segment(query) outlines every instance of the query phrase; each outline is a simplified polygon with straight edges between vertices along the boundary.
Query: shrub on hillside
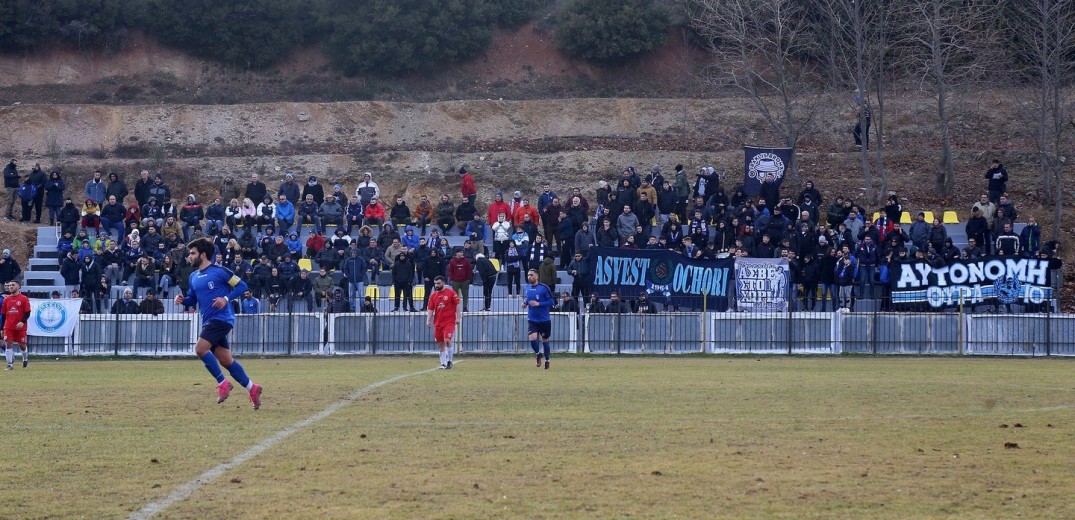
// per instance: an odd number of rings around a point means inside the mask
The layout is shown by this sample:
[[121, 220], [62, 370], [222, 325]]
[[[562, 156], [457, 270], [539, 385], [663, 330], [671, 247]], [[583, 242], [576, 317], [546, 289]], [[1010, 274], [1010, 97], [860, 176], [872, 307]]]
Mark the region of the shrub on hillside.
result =
[[555, 38], [557, 46], [569, 55], [599, 64], [615, 64], [637, 56], [663, 44], [670, 21], [668, 13], [651, 0], [576, 0], [560, 11], [556, 21]]
[[46, 43], [68, 43], [78, 46], [99, 45], [109, 49], [119, 46], [127, 34], [127, 28], [132, 25], [128, 4], [122, 0], [0, 0], [0, 50], [22, 50], [34, 48]]
[[391, 74], [425, 68], [435, 64], [455, 62], [475, 55], [485, 49], [491, 41], [489, 15], [483, 0], [374, 0], [358, 3], [347, 0], [327, 0], [321, 16], [329, 35], [325, 38], [323, 47], [326, 55], [338, 69], [349, 75], [362, 73]]
[[310, 0], [188, 0], [181, 2], [170, 0], [145, 0], [142, 24], [162, 42], [174, 45], [191, 54], [244, 68], [259, 68], [269, 65], [283, 57], [305, 41], [311, 26]]
[[500, 26], [507, 27], [518, 27], [530, 21], [538, 10], [548, 5], [551, 0], [499, 0], [488, 3], [489, 15], [490, 21]]

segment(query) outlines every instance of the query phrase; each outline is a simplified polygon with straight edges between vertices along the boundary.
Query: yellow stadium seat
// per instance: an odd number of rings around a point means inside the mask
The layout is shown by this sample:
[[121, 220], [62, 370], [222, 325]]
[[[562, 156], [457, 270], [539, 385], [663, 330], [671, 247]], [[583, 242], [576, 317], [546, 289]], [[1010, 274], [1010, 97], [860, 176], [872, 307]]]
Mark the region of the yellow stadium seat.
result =
[[489, 258], [490, 262], [493, 266], [499, 273], [500, 270], [500, 262], [498, 259], [494, 258]]
[[872, 216], [872, 220], [870, 221], [875, 221], [882, 216], [880, 212], [874, 212]]
[[901, 212], [900, 223], [903, 224], [910, 224], [913, 222], [910, 213], [906, 211]]
[[932, 224], [933, 221], [935, 217], [932, 211], [924, 211], [924, 218], [925, 222]]
[[300, 269], [304, 269], [308, 271], [312, 271], [312, 261], [308, 258], [302, 258], [298, 260], [298, 266]]
[[959, 219], [956, 211], [947, 210], [949, 211], [944, 211], [943, 216], [943, 224], [959, 224]]
[[417, 285], [413, 287], [413, 292], [412, 294], [414, 301], [425, 301], [425, 287], [422, 285]]
[[380, 287], [375, 285], [370, 285], [366, 287], [365, 296], [369, 297], [373, 300], [379, 299], [380, 295]]

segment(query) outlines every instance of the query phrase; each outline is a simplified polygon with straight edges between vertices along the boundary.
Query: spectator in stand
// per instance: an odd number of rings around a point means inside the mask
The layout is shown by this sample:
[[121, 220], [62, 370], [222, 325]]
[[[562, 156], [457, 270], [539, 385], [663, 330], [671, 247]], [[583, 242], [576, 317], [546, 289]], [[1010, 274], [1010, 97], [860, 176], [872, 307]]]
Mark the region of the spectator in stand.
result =
[[853, 310], [852, 291], [855, 281], [855, 275], [856, 267], [854, 263], [854, 259], [845, 248], [839, 253], [836, 265], [834, 269], [834, 278], [839, 291], [839, 309], [846, 310]]
[[420, 234], [425, 235], [427, 226], [434, 220], [434, 210], [426, 195], [420, 195], [420, 200], [414, 211], [413, 220], [416, 225], [420, 227]]
[[231, 176], [226, 176], [222, 181], [218, 192], [219, 196], [222, 201], [229, 201], [233, 199], [239, 200], [241, 194], [239, 188], [235, 183]]
[[170, 203], [171, 199], [171, 190], [163, 181], [162, 175], [158, 173], [154, 177], [154, 181], [149, 190], [149, 199], [151, 200], [155, 198], [158, 204], [164, 212], [166, 204]]
[[573, 254], [580, 254], [584, 257], [588, 257], [590, 249], [596, 245], [596, 238], [590, 227], [590, 223], [587, 221], [583, 221], [579, 230], [575, 234], [573, 245], [574, 245]]
[[4, 249], [0, 258], [0, 285], [3, 285], [9, 282], [17, 279], [22, 270], [17, 261], [11, 257], [11, 249]]
[[[552, 247], [557, 251], [563, 251], [559, 234], [560, 215], [565, 209], [561, 203], [559, 197], [554, 196], [546, 203], [542, 206], [541, 200], [547, 194], [544, 192], [539, 198], [539, 208], [540, 217], [543, 227], [543, 234], [549, 239], [550, 247]], [[551, 194], [548, 183], [544, 187]]]
[[475, 266], [483, 291], [483, 306], [482, 311], [491, 311], [492, 297], [493, 290], [496, 284], [498, 274], [497, 270], [485, 255], [480, 253], [475, 256]]
[[134, 194], [136, 202], [139, 208], [147, 204], [149, 196], [150, 196], [149, 191], [153, 183], [148, 170], [141, 170], [139, 181], [136, 181], [134, 189]]
[[298, 226], [303, 226], [308, 224], [313, 226], [316, 231], [322, 231], [320, 220], [318, 217], [319, 204], [314, 199], [313, 194], [306, 194], [301, 202], [296, 209], [296, 221]]
[[209, 207], [205, 209], [206, 228], [209, 235], [216, 235], [222, 232], [225, 223], [226, 213], [226, 209], [220, 197], [215, 197]]
[[289, 200], [285, 194], [281, 193], [278, 197], [274, 208], [273, 217], [276, 224], [276, 229], [278, 233], [282, 235], [287, 233], [294, 224], [296, 213], [296, 209], [293, 203]]
[[544, 218], [546, 208], [553, 203], [553, 200], [559, 198], [551, 188], [551, 184], [545, 183], [542, 190], [537, 200], [537, 207], [538, 211], [542, 216]]
[[1003, 210], [1007, 218], [1011, 220], [1014, 224], [1017, 220], [1018, 214], [1013, 204], [1006, 195], [1000, 195], [999, 202], [997, 205], [997, 210]]
[[118, 237], [123, 235], [125, 230], [124, 220], [126, 216], [126, 211], [115, 195], [109, 195], [108, 202], [101, 210], [100, 218], [102, 227], [104, 231], [114, 231]]
[[145, 297], [139, 305], [138, 312], [140, 314], [157, 316], [158, 315], [164, 314], [164, 307], [162, 301], [156, 297], [156, 293], [153, 289], [147, 290], [147, 292]]
[[600, 314], [607, 313], [607, 310], [604, 304], [596, 293], [592, 293], [589, 301], [586, 306], [588, 314]]
[[306, 302], [306, 312], [312, 312], [314, 308], [313, 286], [312, 281], [309, 276], [309, 271], [303, 268], [297, 277], [292, 278], [288, 283], [288, 309], [290, 313], [295, 311], [294, 303], [297, 301], [302, 301]]
[[59, 171], [54, 170], [50, 175], [50, 179], [46, 182], [44, 190], [46, 195], [45, 204], [49, 211], [49, 226], [56, 225], [63, 205], [66, 185]]
[[87, 199], [91, 199], [96, 203], [104, 202], [107, 198], [107, 187], [102, 178], [102, 173], [98, 170], [93, 172], [91, 180], [87, 182], [84, 190], [84, 194]]
[[351, 200], [345, 209], [344, 220], [344, 227], [347, 234], [351, 233], [354, 226], [360, 227], [360, 234], [361, 232], [361, 228], [364, 227], [365, 213], [365, 208], [358, 197]]
[[80, 212], [81, 218], [81, 227], [87, 229], [93, 227], [96, 233], [100, 233], [100, 208], [92, 198], [87, 198]]
[[115, 196], [118, 202], [122, 203], [127, 195], [129, 194], [128, 188], [124, 181], [117, 174], [113, 172], [108, 175], [109, 179], [106, 190], [105, 199], [106, 201], [109, 196]]
[[929, 229], [929, 236], [928, 240], [930, 245], [934, 251], [941, 253], [944, 247], [945, 241], [948, 237], [946, 229], [938, 218], [934, 218], [931, 226]]
[[974, 259], [986, 256], [987, 254], [981, 246], [977, 239], [973, 237], [968, 237], [968, 246], [962, 250], [960, 258], [963, 259]]
[[[242, 212], [243, 208], [237, 198], [232, 198], [224, 209], [224, 224], [231, 228], [237, 229], [243, 226], [244, 222]], [[256, 208], [254, 208], [254, 214], [256, 214]]]
[[201, 204], [197, 202], [196, 197], [192, 194], [188, 194], [185, 204], [180, 211], [179, 216], [183, 233], [184, 240], [189, 240], [190, 236], [190, 229], [194, 227], [201, 227], [201, 221], [205, 219], [205, 213]]
[[855, 251], [855, 257], [857, 260], [857, 270], [860, 286], [859, 293], [859, 298], [875, 298], [874, 287], [876, 271], [877, 266], [881, 259], [880, 252], [877, 247], [873, 242], [871, 237], [866, 236], [862, 242], [858, 245]]
[[521, 296], [521, 282], [520, 275], [522, 267], [522, 261], [523, 255], [519, 248], [514, 240], [509, 240], [508, 247], [505, 254], [505, 260], [504, 264], [507, 275], [508, 296], [511, 297], [513, 294], [517, 296]]
[[[513, 215], [513, 222], [517, 227], [527, 221], [528, 221], [535, 226], [537, 226], [540, 222], [540, 216], [537, 210], [529, 204], [529, 199], [525, 197], [521, 199], [519, 206], [514, 208]], [[533, 234], [536, 234], [536, 227], [535, 228]]]
[[395, 293], [393, 313], [400, 311], [400, 301], [402, 297], [403, 311], [418, 312], [413, 301], [413, 292], [416, 269], [415, 263], [412, 255], [404, 251], [396, 255], [392, 267], [392, 280]]
[[511, 240], [512, 232], [512, 225], [507, 220], [506, 213], [502, 212], [497, 215], [496, 219], [491, 225], [491, 232], [493, 236], [494, 254], [495, 258], [502, 264], [504, 263], [508, 245]]
[[1035, 217], [1030, 216], [1026, 225], [1020, 233], [1020, 249], [1023, 255], [1029, 258], [1033, 258], [1038, 257], [1041, 250], [1041, 234], [1040, 227], [1037, 223]]
[[[979, 207], [976, 204], [972, 209], [972, 214], [965, 227], [965, 232], [969, 239], [974, 239], [978, 245], [988, 245], [989, 238], [989, 223], [982, 213]], [[988, 246], [982, 252], [985, 254], [989, 254]]]
[[995, 215], [995, 212], [997, 208], [996, 204], [990, 201], [987, 194], [984, 193], [980, 195], [979, 201], [978, 201], [971, 207], [980, 209], [981, 214], [987, 221], [991, 222]]
[[[804, 185], [804, 189], [799, 193], [798, 202], [800, 205], [804, 204], [808, 197], [815, 204], [820, 207], [823, 202], [822, 193], [818, 190], [817, 190], [812, 180], [807, 180]], [[842, 203], [842, 196], [837, 200]]]
[[134, 299], [134, 292], [129, 288], [124, 289], [122, 299], [116, 301], [111, 308], [110, 312], [115, 315], [128, 314], [139, 314], [139, 304]]
[[345, 208], [349, 202], [348, 197], [343, 193], [341, 185], [337, 183], [333, 185], [333, 190], [332, 195], [341, 208]]
[[988, 180], [988, 200], [999, 205], [1000, 197], [1007, 191], [1006, 184], [1009, 178], [1008, 173], [999, 159], [994, 159], [990, 167], [985, 174], [984, 178]]
[[595, 234], [595, 245], [602, 247], [617, 247], [620, 239], [617, 229], [613, 227], [610, 218], [604, 218], [601, 223], [601, 226]]
[[33, 201], [37, 193], [37, 188], [32, 182], [31, 177], [27, 176], [22, 182], [18, 190], [18, 196], [20, 201], [21, 211], [20, 222], [30, 222], [30, 218], [32, 213], [32, 209]]
[[[578, 231], [578, 225], [576, 221], [561, 210], [558, 216], [558, 229], [556, 234], [558, 242], [561, 244], [560, 249], [560, 265], [566, 265], [571, 259], [575, 251], [575, 238]], [[551, 291], [556, 288], [550, 288]]]
[[624, 301], [620, 299], [618, 292], [614, 291], [610, 295], [610, 301], [605, 307], [606, 313], [615, 314], [630, 314], [631, 312], [630, 306]]
[[325, 198], [324, 187], [319, 184], [316, 176], [312, 175], [308, 177], [308, 182], [303, 187], [300, 200], [306, 200], [308, 196], [312, 196], [314, 203], [319, 206], [324, 202]]
[[401, 195], [396, 195], [395, 202], [390, 209], [389, 217], [392, 223], [397, 226], [407, 226], [413, 224], [410, 208], [409, 208]]
[[1003, 232], [1006, 225], [1010, 226], [1014, 226], [1014, 222], [1003, 208], [998, 207], [993, 220], [990, 224], [990, 232], [993, 237], [999, 237]]
[[444, 236], [450, 236], [450, 230], [455, 226], [455, 206], [451, 201], [449, 195], [443, 194], [437, 207], [435, 212], [436, 216], [436, 224]]
[[641, 225], [638, 217], [634, 214], [631, 206], [624, 206], [623, 211], [618, 220], [617, 225], [617, 230], [620, 242], [625, 242], [627, 238], [635, 233], [635, 227]]
[[365, 172], [363, 176], [363, 181], [358, 184], [355, 191], [355, 197], [359, 202], [360, 206], [364, 208], [376, 197], [380, 197], [380, 192], [378, 184], [373, 181], [371, 172]]
[[332, 277], [328, 272], [325, 266], [320, 266], [318, 276], [314, 277], [312, 283], [312, 290], [314, 294], [317, 308], [321, 309], [323, 302], [331, 299], [332, 292], [335, 285]]
[[268, 194], [266, 185], [260, 181], [259, 174], [253, 173], [250, 178], [244, 189], [243, 197], [252, 201], [257, 201], [259, 202], [265, 199], [266, 195]]
[[347, 257], [339, 267], [347, 279], [348, 283], [349, 298], [357, 305], [358, 298], [363, 297], [368, 279], [367, 275], [368, 269], [368, 262], [360, 255], [360, 251], [356, 248], [349, 248], [347, 252]]
[[448, 278], [452, 288], [459, 296], [463, 303], [463, 312], [468, 312], [469, 289], [473, 274], [473, 268], [471, 262], [465, 258], [462, 250], [457, 250], [452, 259], [448, 262], [447, 271]]
[[[462, 199], [468, 201], [471, 205], [475, 204], [477, 194], [477, 190], [473, 176], [471, 175], [469, 165], [463, 164], [458, 171], [460, 178]], [[468, 222], [470, 219], [466, 219]]]
[[[1012, 222], [1004, 222], [996, 240], [995, 247], [996, 254], [1002, 256], [1015, 256], [1019, 254], [1020, 250], [1020, 237], [1013, 232]], [[998, 208], [998, 214], [1003, 213]]]
[[338, 230], [343, 222], [343, 208], [336, 200], [335, 195], [330, 194], [325, 197], [325, 201], [318, 206], [317, 211], [317, 216], [321, 232], [324, 233], [329, 225], [334, 225]]
[[657, 216], [657, 225], [663, 228], [664, 224], [670, 219], [670, 215], [675, 213], [677, 196], [672, 184], [666, 180], [659, 188], [657, 192], [656, 204]]
[[455, 227], [461, 236], [465, 236], [467, 226], [473, 221], [475, 216], [479, 214], [473, 203], [468, 199], [463, 199], [455, 210]]
[[293, 206], [297, 206], [300, 201], [301, 192], [298, 184], [295, 182], [293, 173], [287, 172], [284, 180], [279, 186], [277, 193], [279, 204], [279, 196], [284, 196], [287, 201]]

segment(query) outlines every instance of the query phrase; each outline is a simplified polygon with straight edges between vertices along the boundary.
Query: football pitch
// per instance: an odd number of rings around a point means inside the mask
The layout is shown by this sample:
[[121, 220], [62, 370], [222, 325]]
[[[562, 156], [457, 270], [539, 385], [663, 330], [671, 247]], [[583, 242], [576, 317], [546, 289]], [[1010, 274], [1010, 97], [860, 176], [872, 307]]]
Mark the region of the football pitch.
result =
[[217, 406], [213, 382], [198, 360], [33, 360], [29, 368], [0, 373], [4, 401], [0, 432], [1, 518], [863, 518], [1075, 518], [1075, 377], [1075, 360], [1053, 359], [700, 357], [674, 358], [554, 358], [551, 371], [536, 369], [532, 357], [460, 357], [454, 370], [434, 370], [435, 356], [242, 360], [251, 376], [265, 387], [262, 410], [255, 412], [238, 387], [227, 402]]

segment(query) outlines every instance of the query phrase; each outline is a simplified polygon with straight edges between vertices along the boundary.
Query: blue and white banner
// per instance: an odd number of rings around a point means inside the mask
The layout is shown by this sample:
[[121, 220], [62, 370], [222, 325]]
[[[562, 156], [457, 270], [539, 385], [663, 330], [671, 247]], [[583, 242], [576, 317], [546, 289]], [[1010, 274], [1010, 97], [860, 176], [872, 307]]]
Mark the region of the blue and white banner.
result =
[[963, 304], [993, 303], [1035, 305], [1054, 299], [1049, 260], [1034, 258], [1000, 257], [986, 257], [975, 260], [959, 260], [944, 267], [934, 267], [924, 262], [901, 264], [899, 271], [889, 274], [894, 283], [892, 290], [892, 300], [893, 304], [926, 302], [932, 308], [954, 307]]
[[78, 323], [82, 299], [31, 299], [31, 314], [28, 326], [27, 335], [34, 336], [67, 337], [71, 335]]
[[779, 186], [791, 164], [793, 150], [789, 148], [764, 148], [744, 146], [744, 193], [748, 195], [758, 195], [761, 191], [763, 182], [770, 182]]
[[764, 312], [768, 313], [788, 311], [789, 266], [787, 259], [763, 258], [738, 258], [735, 263], [735, 280], [737, 304], [737, 310], [751, 312]]
[[644, 292], [649, 296], [650, 300], [663, 304], [673, 303], [678, 306], [721, 311], [728, 309], [730, 276], [734, 265], [734, 259], [693, 260], [673, 251], [654, 249], [632, 249], [596, 247], [591, 248], [587, 259], [591, 267], [592, 278], [589, 289], [603, 298], [608, 298], [613, 290], [626, 299], [632, 299]]

